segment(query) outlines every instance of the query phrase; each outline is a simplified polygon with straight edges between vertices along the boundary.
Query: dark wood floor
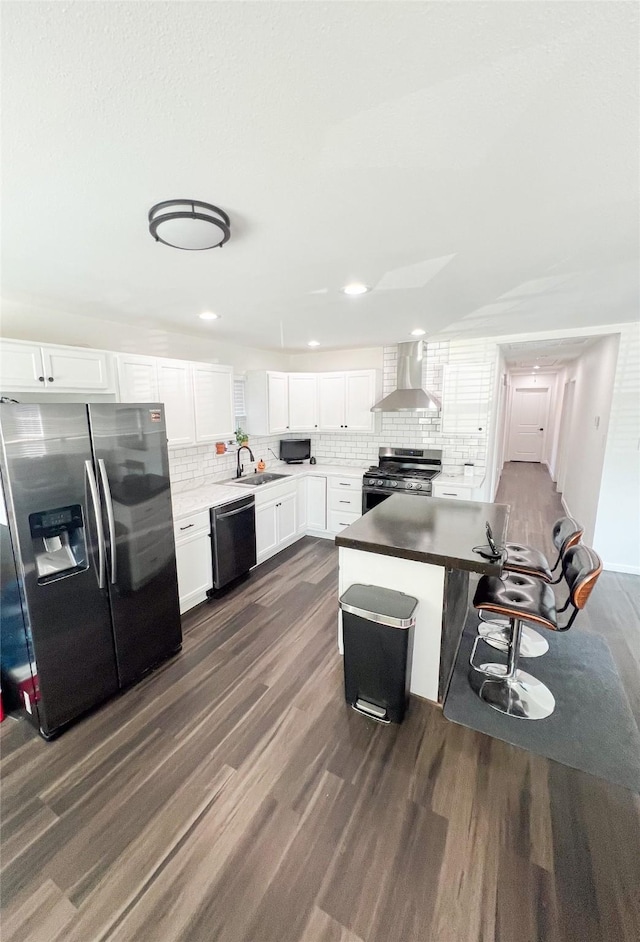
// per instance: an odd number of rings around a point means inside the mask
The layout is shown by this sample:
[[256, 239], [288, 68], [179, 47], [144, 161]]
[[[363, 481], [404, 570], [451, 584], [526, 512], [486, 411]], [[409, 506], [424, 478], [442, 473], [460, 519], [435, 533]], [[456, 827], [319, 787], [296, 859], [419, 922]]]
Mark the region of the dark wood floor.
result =
[[[636, 942], [640, 934], [640, 805], [629, 792], [446, 721], [438, 707], [416, 700], [403, 726], [381, 727], [352, 712], [343, 703], [340, 659], [336, 652], [336, 552], [332, 544], [308, 538], [268, 564], [222, 602], [199, 607], [187, 616], [184, 652], [145, 681], [47, 745], [23, 723], [10, 719], [0, 726], [3, 753], [2, 942], [358, 942]], [[558, 515], [550, 484], [540, 468], [509, 466], [499, 496], [515, 503], [510, 532], [543, 545], [550, 520]], [[608, 575], [591, 606], [589, 630], [610, 630], [622, 664], [627, 596]], [[638, 664], [627, 654], [630, 684]]]

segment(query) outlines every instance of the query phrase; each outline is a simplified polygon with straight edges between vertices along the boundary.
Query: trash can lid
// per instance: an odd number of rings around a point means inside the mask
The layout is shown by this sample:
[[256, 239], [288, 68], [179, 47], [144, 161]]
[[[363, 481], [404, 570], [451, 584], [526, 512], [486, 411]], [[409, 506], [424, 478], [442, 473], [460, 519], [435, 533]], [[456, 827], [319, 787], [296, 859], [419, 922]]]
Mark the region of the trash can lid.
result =
[[344, 611], [381, 624], [399, 628], [408, 628], [415, 624], [415, 617], [414, 613], [419, 601], [416, 598], [401, 592], [377, 586], [360, 584], [354, 584], [345, 591], [339, 600], [340, 608]]

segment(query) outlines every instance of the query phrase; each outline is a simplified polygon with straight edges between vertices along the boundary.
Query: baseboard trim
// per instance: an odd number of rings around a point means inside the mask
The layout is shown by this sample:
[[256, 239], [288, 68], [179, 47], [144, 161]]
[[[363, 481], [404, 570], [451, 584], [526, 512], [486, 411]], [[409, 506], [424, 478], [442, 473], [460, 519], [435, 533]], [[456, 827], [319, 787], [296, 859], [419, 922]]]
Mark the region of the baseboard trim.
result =
[[570, 510], [563, 495], [562, 494], [560, 495], [561, 499], [561, 503], [564, 509], [567, 516], [573, 517], [573, 515]]
[[640, 566], [632, 566], [621, 563], [603, 562], [603, 567], [605, 571], [617, 572], [636, 575], [640, 575]]

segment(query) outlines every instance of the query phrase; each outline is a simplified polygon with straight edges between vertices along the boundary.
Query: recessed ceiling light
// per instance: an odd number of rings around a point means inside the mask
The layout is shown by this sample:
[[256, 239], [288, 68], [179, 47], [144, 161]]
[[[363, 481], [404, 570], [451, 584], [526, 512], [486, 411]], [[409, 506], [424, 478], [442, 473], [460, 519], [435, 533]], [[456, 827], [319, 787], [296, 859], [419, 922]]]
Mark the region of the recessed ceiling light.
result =
[[350, 283], [345, 286], [341, 289], [343, 293], [349, 296], [356, 296], [361, 295], [370, 291], [372, 289], [368, 286], [362, 283]]
[[312, 340], [310, 341], [309, 341], [307, 345], [311, 347], [315, 347], [320, 345], [319, 342], [320, 341]]
[[411, 333], [412, 336], [422, 336], [425, 334], [425, 330], [421, 329], [417, 328], [419, 329], [414, 329]]
[[210, 311], [205, 311], [199, 315], [200, 319], [207, 321], [211, 321], [219, 319], [221, 317], [218, 314]]
[[536, 370], [540, 369], [540, 366], [539, 365], [535, 365], [534, 364], [533, 369]]

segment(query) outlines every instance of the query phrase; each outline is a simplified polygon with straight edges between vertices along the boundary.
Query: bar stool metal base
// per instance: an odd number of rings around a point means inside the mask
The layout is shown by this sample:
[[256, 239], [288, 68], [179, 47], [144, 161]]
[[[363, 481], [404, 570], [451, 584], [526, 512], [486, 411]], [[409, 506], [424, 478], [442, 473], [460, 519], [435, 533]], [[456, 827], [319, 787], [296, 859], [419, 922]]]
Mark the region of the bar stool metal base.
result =
[[480, 673], [471, 669], [469, 673], [469, 681], [473, 690], [481, 699], [495, 710], [509, 716], [534, 720], [543, 719], [551, 715], [555, 708], [555, 699], [548, 687], [530, 674], [517, 668], [512, 676], [507, 676], [507, 669], [506, 665], [486, 663], [479, 666]]
[[[494, 621], [482, 620], [478, 627], [478, 635], [489, 645], [499, 650], [507, 651], [509, 644], [511, 630], [509, 620]], [[546, 654], [549, 649], [548, 641], [538, 632], [527, 626], [522, 626], [519, 654], [523, 657], [535, 658]]]

